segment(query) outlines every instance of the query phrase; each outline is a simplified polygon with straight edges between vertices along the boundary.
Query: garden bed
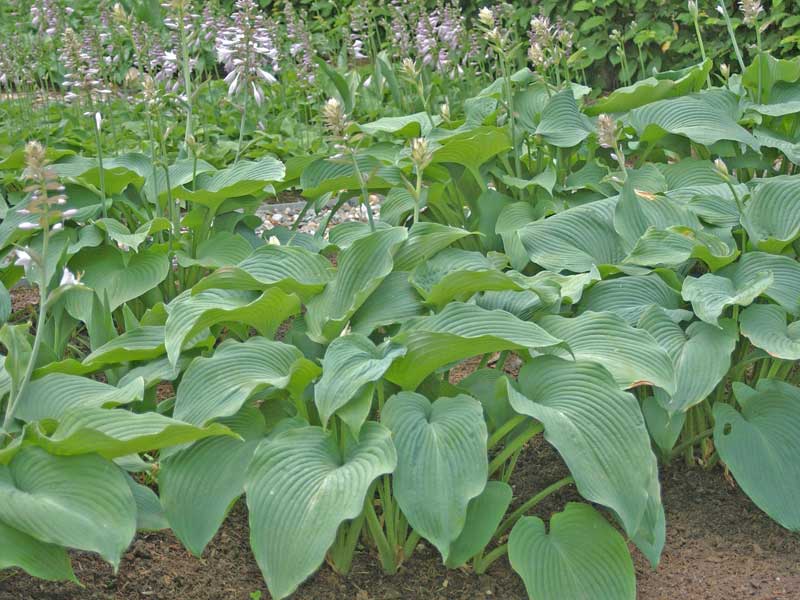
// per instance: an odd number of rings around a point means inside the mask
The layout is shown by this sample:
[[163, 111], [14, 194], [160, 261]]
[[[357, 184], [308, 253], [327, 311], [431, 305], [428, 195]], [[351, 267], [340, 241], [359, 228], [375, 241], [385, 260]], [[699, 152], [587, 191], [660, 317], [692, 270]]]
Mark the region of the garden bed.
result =
[[[633, 549], [640, 600], [730, 600], [734, 599], [791, 600], [800, 596], [800, 539], [767, 518], [720, 470], [687, 469], [678, 463], [662, 470], [663, 497], [667, 519], [667, 540], [659, 569], [652, 571], [644, 558]], [[87, 553], [73, 552], [75, 573], [86, 588], [71, 584], [42, 582], [17, 571], [0, 580], [0, 600], [233, 600], [269, 597], [249, 546], [246, 510], [240, 502], [200, 559], [191, 556], [171, 533], [140, 533], [126, 554], [116, 577], [107, 563]], [[369, 548], [360, 547], [349, 577], [338, 576], [326, 565], [297, 591], [294, 600], [471, 600], [483, 598], [525, 600], [524, 586], [505, 560], [497, 561], [486, 575], [480, 576], [468, 569], [446, 570], [436, 550], [423, 543], [395, 577], [383, 574], [376, 556]], [[567, 474], [564, 466], [547, 444], [535, 443], [522, 455], [513, 481], [516, 496], [527, 488], [538, 489]], [[580, 499], [573, 489], [566, 488], [538, 507], [536, 513], [545, 518], [569, 501]]]

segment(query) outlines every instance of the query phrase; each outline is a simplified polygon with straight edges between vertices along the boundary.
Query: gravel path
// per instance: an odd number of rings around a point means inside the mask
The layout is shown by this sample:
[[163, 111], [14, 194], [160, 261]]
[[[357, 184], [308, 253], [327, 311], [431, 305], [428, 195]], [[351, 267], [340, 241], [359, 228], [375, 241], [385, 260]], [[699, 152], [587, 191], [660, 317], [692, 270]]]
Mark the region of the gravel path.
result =
[[[292, 227], [305, 205], [304, 201], [278, 204], [264, 204], [255, 212], [264, 222], [264, 231], [276, 226]], [[341, 207], [331, 219], [328, 229], [340, 223], [353, 221], [368, 222], [366, 208], [362, 204], [348, 202]], [[312, 234], [316, 233], [320, 225], [328, 216], [331, 209], [330, 205], [317, 213], [312, 207], [306, 212], [298, 228], [302, 232]], [[380, 198], [373, 194], [370, 198], [370, 206], [374, 219], [378, 220], [380, 209]]]

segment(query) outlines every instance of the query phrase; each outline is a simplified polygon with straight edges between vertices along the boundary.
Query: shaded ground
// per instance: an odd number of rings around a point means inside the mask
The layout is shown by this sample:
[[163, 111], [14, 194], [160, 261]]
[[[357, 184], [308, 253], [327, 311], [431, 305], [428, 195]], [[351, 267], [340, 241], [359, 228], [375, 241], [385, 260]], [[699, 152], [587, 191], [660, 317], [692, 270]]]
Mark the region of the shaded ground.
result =
[[[800, 596], [800, 536], [785, 531], [760, 512], [745, 495], [728, 481], [720, 468], [712, 472], [686, 469], [678, 464], [662, 473], [664, 503], [667, 511], [667, 542], [660, 568], [653, 573], [641, 555], [635, 553], [640, 600], [739, 600], [797, 600]], [[169, 532], [140, 535], [125, 556], [118, 575], [114, 576], [109, 566], [93, 556], [75, 552], [74, 566], [77, 574], [86, 587], [37, 581], [19, 572], [7, 574], [0, 581], [0, 600], [249, 600], [253, 592], [262, 591], [262, 600], [269, 598], [249, 547], [246, 510], [239, 504], [200, 560], [190, 556]], [[480, 577], [467, 569], [447, 571], [431, 548], [422, 544], [396, 577], [383, 575], [376, 557], [369, 548], [360, 548], [350, 577], [341, 577], [325, 566], [292, 597], [296, 600], [471, 600], [487, 598], [526, 600], [524, 588], [504, 559], [494, 564], [488, 575]], [[543, 442], [534, 443], [522, 456], [513, 480], [515, 495], [527, 495], [566, 475], [565, 469], [553, 451]], [[566, 501], [578, 499], [573, 488], [566, 488], [537, 508], [540, 516], [546, 517]]]

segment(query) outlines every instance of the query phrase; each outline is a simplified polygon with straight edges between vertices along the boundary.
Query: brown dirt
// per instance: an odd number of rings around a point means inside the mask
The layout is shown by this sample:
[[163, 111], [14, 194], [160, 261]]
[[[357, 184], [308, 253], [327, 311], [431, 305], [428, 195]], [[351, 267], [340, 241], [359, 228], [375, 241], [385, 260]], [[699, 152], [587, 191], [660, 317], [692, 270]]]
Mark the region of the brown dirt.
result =
[[[640, 600], [732, 600], [736, 599], [793, 600], [800, 598], [800, 536], [785, 531], [758, 510], [738, 488], [733, 487], [722, 471], [688, 470], [677, 464], [661, 473], [669, 533], [661, 564], [654, 572], [643, 557], [634, 551]], [[246, 509], [239, 503], [200, 560], [190, 556], [169, 532], [140, 534], [125, 556], [118, 575], [114, 576], [110, 567], [92, 555], [74, 552], [74, 570], [86, 587], [37, 581], [17, 571], [0, 580], [0, 600], [249, 600], [253, 592], [261, 591], [263, 600], [269, 597], [249, 548]], [[395, 577], [383, 575], [372, 549], [359, 547], [351, 575], [342, 578], [326, 565], [298, 590], [293, 600], [472, 600], [479, 599], [526, 600], [523, 584], [503, 559], [494, 564], [487, 575], [478, 576], [468, 569], [446, 570], [434, 550], [423, 543]], [[522, 455], [512, 482], [516, 496], [526, 496], [566, 475], [566, 469], [548, 444], [537, 440]], [[546, 518], [568, 501], [579, 499], [573, 487], [564, 488], [536, 508], [536, 514]]]

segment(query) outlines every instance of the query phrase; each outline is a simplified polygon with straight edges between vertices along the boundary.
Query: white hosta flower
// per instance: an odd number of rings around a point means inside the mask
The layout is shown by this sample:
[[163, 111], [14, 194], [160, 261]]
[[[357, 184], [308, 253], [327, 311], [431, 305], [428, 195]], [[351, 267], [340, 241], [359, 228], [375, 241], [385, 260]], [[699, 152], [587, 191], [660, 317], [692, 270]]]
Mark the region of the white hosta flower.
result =
[[95, 123], [98, 131], [101, 130], [102, 124], [102, 117], [100, 113], [101, 112], [95, 112], [94, 116], [95, 120]]
[[63, 211], [61, 215], [63, 219], [64, 218], [71, 218], [78, 214], [78, 210], [73, 208]]
[[271, 245], [279, 246], [282, 244], [277, 236], [270, 236], [268, 239], [268, 244]]
[[79, 283], [79, 278], [74, 275], [69, 269], [65, 267], [63, 271], [61, 279], [59, 285], [62, 286], [71, 285], [75, 285]]
[[39, 226], [37, 223], [29, 222], [23, 222], [18, 225], [18, 229], [23, 230], [33, 230], [39, 228]]
[[63, 223], [57, 223], [52, 226], [52, 231], [59, 231], [63, 229]]
[[16, 254], [17, 258], [14, 263], [16, 266], [20, 266], [26, 269], [32, 264], [33, 260], [31, 256], [26, 252], [22, 250], [16, 250]]

